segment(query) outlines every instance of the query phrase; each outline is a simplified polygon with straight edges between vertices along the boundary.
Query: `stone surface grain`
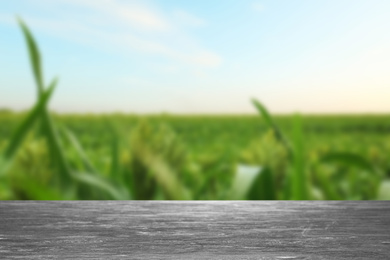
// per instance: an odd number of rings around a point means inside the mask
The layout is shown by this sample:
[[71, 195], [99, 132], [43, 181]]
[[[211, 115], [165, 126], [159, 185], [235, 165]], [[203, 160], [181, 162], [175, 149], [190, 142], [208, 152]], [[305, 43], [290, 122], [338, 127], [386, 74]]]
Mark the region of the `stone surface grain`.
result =
[[328, 202], [310, 201], [306, 202], [286, 201], [189, 201], [185, 202], [155, 201], [75, 201], [71, 202], [49, 201], [0, 201], [0, 259], [390, 259], [390, 203], [381, 201], [361, 202]]

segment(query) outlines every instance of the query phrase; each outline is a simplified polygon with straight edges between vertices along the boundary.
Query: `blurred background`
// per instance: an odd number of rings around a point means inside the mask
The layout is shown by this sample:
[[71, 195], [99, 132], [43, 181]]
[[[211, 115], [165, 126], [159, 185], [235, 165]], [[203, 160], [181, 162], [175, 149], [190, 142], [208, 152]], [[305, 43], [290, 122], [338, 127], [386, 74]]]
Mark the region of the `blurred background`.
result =
[[139, 0], [17, 0], [0, 2], [0, 199], [226, 199], [322, 199], [337, 200], [390, 199], [390, 41], [390, 2], [386, 0], [301, 0], [293, 1], [269, 0], [217, 1]]

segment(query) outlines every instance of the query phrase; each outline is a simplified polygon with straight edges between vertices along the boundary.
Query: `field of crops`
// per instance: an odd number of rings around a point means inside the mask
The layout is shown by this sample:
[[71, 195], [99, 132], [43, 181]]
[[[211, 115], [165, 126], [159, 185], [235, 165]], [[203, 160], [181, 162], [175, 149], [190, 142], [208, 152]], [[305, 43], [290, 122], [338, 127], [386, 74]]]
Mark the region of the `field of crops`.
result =
[[[61, 142], [61, 149], [70, 169], [86, 179], [74, 180], [73, 192], [67, 193], [61, 188], [60, 169], [45, 136], [40, 134], [41, 124], [37, 122], [21, 146], [0, 187], [1, 199], [146, 199], [355, 199], [367, 199], [388, 198], [388, 182], [390, 170], [390, 155], [389, 116], [302, 116], [302, 140], [297, 144], [294, 139], [294, 116], [275, 116], [275, 122], [279, 126], [292, 150], [301, 149], [301, 165], [296, 165], [298, 159], [289, 158], [289, 151], [260, 116], [175, 116], [164, 115], [141, 117], [122, 115], [62, 115], [53, 117]], [[2, 113], [0, 117], [0, 144], [2, 152], [26, 115], [22, 114]], [[291, 178], [297, 177], [296, 171], [302, 171], [303, 175], [294, 196]], [[265, 169], [269, 169], [269, 180], [262, 179]], [[262, 169], [252, 168], [248, 166], [262, 166]], [[255, 194], [248, 193], [252, 189]], [[268, 190], [264, 195], [263, 190]]]
[[164, 114], [151, 116], [121, 115], [52, 115], [46, 108], [56, 84], [56, 79], [46, 87], [41, 71], [40, 56], [35, 41], [25, 25], [20, 21], [28, 46], [32, 68], [37, 83], [38, 99], [33, 108], [25, 113], [0, 112], [0, 199], [204, 199], [358, 199], [390, 199], [390, 115], [332, 116], [306, 116], [296, 115], [272, 116], [260, 102], [252, 99], [254, 115], [236, 116], [177, 116]]

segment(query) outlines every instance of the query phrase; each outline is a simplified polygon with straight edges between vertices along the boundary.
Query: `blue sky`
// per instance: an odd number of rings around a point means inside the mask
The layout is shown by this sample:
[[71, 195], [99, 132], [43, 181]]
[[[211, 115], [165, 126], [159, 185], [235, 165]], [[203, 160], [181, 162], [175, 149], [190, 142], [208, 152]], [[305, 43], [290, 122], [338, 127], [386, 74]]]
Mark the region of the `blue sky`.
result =
[[166, 112], [177, 113], [254, 113], [250, 98], [255, 97], [267, 105], [272, 112], [287, 113], [298, 111], [306, 113], [363, 113], [390, 112], [390, 0], [266, 0], [262, 1], [250, 0], [142, 0], [138, 1], [102, 0], [14, 0], [0, 2], [0, 107], [10, 107], [17, 110], [26, 109], [34, 103], [36, 93], [23, 39], [15, 19], [15, 14], [20, 15], [30, 27], [38, 42], [43, 58], [44, 73], [46, 82], [59, 75], [60, 81], [49, 107], [58, 112], [115, 112], [152, 113]]

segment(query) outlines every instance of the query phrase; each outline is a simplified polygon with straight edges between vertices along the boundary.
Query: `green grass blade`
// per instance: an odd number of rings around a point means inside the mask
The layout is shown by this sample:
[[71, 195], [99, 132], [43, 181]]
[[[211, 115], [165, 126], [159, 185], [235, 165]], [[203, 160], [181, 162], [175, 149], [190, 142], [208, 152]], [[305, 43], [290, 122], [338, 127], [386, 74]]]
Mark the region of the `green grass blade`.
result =
[[65, 154], [60, 141], [58, 134], [55, 129], [52, 121], [51, 118], [47, 112], [48, 111], [44, 111], [43, 114], [43, 118], [45, 123], [47, 127], [44, 128], [44, 133], [47, 139], [50, 146], [53, 151], [53, 155], [58, 163], [61, 178], [64, 183], [65, 186], [69, 184], [71, 173], [71, 171], [68, 163], [66, 159]]
[[77, 181], [83, 184], [90, 186], [91, 188], [99, 190], [108, 195], [111, 199], [118, 200], [125, 200], [129, 199], [129, 195], [119, 192], [119, 188], [111, 184], [106, 180], [97, 175], [88, 173], [76, 173], [78, 174], [73, 174], [72, 177]]
[[302, 200], [309, 199], [309, 194], [307, 182], [307, 177], [305, 173], [304, 160], [303, 134], [301, 118], [299, 115], [296, 115], [294, 119], [294, 140], [293, 138], [294, 146], [293, 171], [292, 174], [292, 195], [294, 200]]
[[76, 137], [70, 130], [66, 129], [64, 129], [65, 136], [66, 136], [72, 145], [75, 149], [81, 160], [86, 170], [87, 171], [93, 173], [98, 173], [98, 172], [89, 159], [81, 145], [79, 141]]
[[106, 127], [109, 131], [111, 136], [111, 142], [110, 146], [111, 152], [111, 157], [110, 174], [114, 180], [115, 179], [118, 183], [122, 181], [123, 181], [123, 169], [121, 168], [120, 161], [120, 140], [121, 142], [120, 135], [124, 136], [124, 132], [123, 134], [117, 121], [113, 118], [109, 119], [110, 118], [104, 118], [105, 123]]
[[39, 50], [33, 36], [30, 31], [29, 29], [22, 19], [18, 17], [17, 19], [20, 26], [22, 30], [27, 45], [30, 58], [31, 65], [36, 83], [38, 88], [38, 94], [40, 95], [43, 93], [44, 87], [42, 71], [41, 63], [41, 59], [40, 55]]
[[121, 178], [120, 173], [120, 167], [119, 156], [120, 152], [119, 147], [119, 138], [115, 135], [114, 134], [113, 139], [111, 145], [111, 168], [110, 173], [112, 177], [118, 181], [120, 181]]
[[232, 185], [230, 199], [243, 200], [272, 200], [276, 199], [276, 192], [275, 185], [272, 172], [269, 167], [254, 166], [246, 165], [239, 165], [236, 172]]
[[[43, 121], [43, 126], [42, 133], [47, 139], [49, 145], [52, 150], [53, 155], [58, 165], [60, 172], [60, 177], [62, 181], [64, 186], [69, 186], [71, 178], [71, 170], [67, 161], [65, 157], [64, 149], [62, 148], [60, 139], [50, 116], [47, 109], [41, 110], [41, 117]], [[57, 83], [57, 79], [54, 79], [50, 85], [54, 85]]]
[[269, 167], [264, 167], [261, 171], [253, 183], [253, 184], [246, 198], [248, 200], [276, 200], [276, 191], [274, 182], [273, 178], [273, 174]]
[[147, 160], [157, 182], [163, 189], [166, 194], [168, 199], [179, 200], [191, 200], [191, 194], [178, 179], [176, 175], [172, 169], [161, 159], [156, 157], [151, 157], [147, 159]]
[[180, 181], [177, 177], [177, 175], [174, 171], [163, 159], [156, 155], [155, 155], [146, 148], [142, 148], [140, 151], [140, 158], [143, 164], [149, 168], [153, 178], [155, 179], [158, 184], [162, 189], [168, 199], [177, 200], [190, 200], [192, 197], [190, 192], [186, 188]]
[[259, 100], [253, 99], [252, 98], [252, 102], [266, 122], [271, 128], [276, 128], [277, 131], [275, 131], [276, 133], [280, 131], [279, 130], [276, 126], [271, 116], [268, 111], [263, 104], [258, 101]]
[[116, 121], [112, 120], [108, 121], [106, 121], [107, 129], [109, 129], [111, 136], [111, 161], [110, 174], [117, 182], [121, 182], [123, 177], [122, 172], [122, 170], [120, 166], [120, 149], [119, 126], [118, 126]]
[[39, 99], [37, 103], [14, 133], [8, 146], [5, 151], [3, 156], [5, 160], [12, 158], [23, 141], [27, 133], [31, 128], [36, 120], [45, 108], [55, 88], [56, 84], [55, 81], [44, 93]]
[[[68, 185], [70, 180], [71, 172], [68, 164], [65, 158], [63, 150], [61, 146], [59, 138], [47, 109], [43, 109], [41, 112], [41, 116], [43, 121], [43, 126], [42, 133], [47, 137], [49, 146], [53, 151], [53, 155], [57, 160], [60, 171], [60, 175], [64, 185]], [[39, 50], [33, 36], [28, 28], [24, 22], [19, 18], [18, 19], [19, 24], [24, 34], [30, 56], [30, 59], [34, 76], [37, 84], [39, 96], [44, 92], [44, 86], [41, 65], [41, 60]], [[55, 85], [57, 82], [56, 78], [50, 85]]]
[[293, 156], [293, 152], [290, 144], [284, 136], [281, 131], [272, 118], [270, 114], [264, 105], [257, 100], [252, 98], [252, 102], [259, 112], [259, 113], [263, 118], [268, 126], [268, 127], [272, 129], [278, 141], [280, 141], [286, 148], [290, 155], [291, 156]]
[[251, 190], [253, 185], [258, 177], [261, 173], [263, 169], [261, 166], [260, 166], [239, 165], [237, 168], [235, 176], [233, 180], [233, 181], [231, 189], [231, 196], [230, 194], [231, 199], [240, 200], [246, 199], [248, 195]]

